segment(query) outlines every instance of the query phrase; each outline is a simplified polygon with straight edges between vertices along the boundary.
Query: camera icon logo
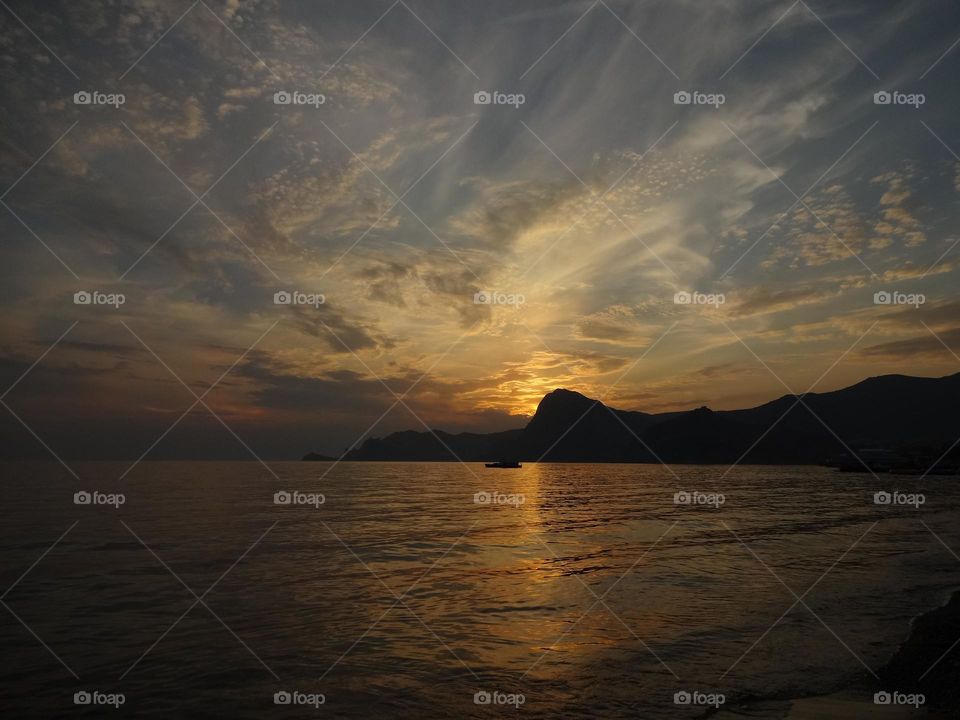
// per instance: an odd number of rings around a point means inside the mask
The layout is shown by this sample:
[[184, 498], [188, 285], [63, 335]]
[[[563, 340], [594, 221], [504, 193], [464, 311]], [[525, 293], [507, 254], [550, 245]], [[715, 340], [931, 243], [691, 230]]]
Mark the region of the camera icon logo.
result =
[[691, 503], [691, 494], [687, 491], [679, 491], [674, 494], [674, 504], [681, 504], [686, 505]]
[[277, 705], [287, 705], [291, 704], [292, 700], [292, 694], [286, 691], [279, 691], [273, 694], [274, 702]]
[[489, 705], [492, 701], [492, 697], [490, 692], [486, 691], [479, 691], [474, 694], [474, 703], [478, 705]]
[[874, 494], [874, 503], [877, 505], [887, 505], [891, 504], [892, 500], [892, 494], [886, 491], [879, 491]]
[[92, 500], [92, 494], [86, 491], [79, 491], [74, 494], [73, 498], [74, 504], [79, 505], [87, 505], [91, 504]]
[[274, 294], [274, 303], [278, 305], [288, 305], [292, 304], [292, 293], [285, 291], [279, 291]]
[[874, 104], [879, 105], [887, 105], [891, 104], [892, 100], [892, 94], [888, 91], [879, 91], [874, 94]]
[[91, 704], [92, 700], [91, 694], [87, 691], [79, 691], [74, 693], [73, 700], [75, 705], [87, 705]]
[[74, 304], [79, 305], [87, 305], [91, 304], [92, 300], [92, 294], [87, 291], [77, 291], [73, 296]]
[[274, 93], [274, 99], [273, 97], [274, 104], [281, 105], [288, 105], [292, 103], [292, 96], [290, 92], [284, 91], [279, 91]]
[[479, 105], [488, 105], [492, 103], [492, 96], [490, 92], [484, 91], [479, 91], [474, 94], [474, 104]]
[[484, 291], [480, 290], [474, 294], [474, 304], [492, 304], [492, 294], [488, 291]]
[[887, 291], [879, 291], [874, 294], [874, 303], [878, 305], [887, 305], [891, 304], [892, 300], [892, 294]]
[[680, 705], [687, 705], [691, 704], [692, 700], [691, 694], [687, 691], [678, 691], [673, 696], [675, 704]]
[[281, 505], [287, 505], [291, 504], [292, 500], [292, 494], [286, 491], [279, 491], [274, 494], [274, 504]]
[[674, 298], [674, 303], [678, 305], [688, 305], [692, 303], [692, 296], [690, 292], [683, 291], [675, 293]]
[[79, 91], [74, 94], [73, 99], [74, 103], [78, 105], [87, 105], [91, 104], [92, 100], [92, 94], [86, 91]]
[[692, 100], [692, 96], [690, 92], [686, 91], [679, 91], [674, 94], [674, 104], [679, 105], [687, 105], [691, 104]]
[[489, 504], [492, 502], [492, 498], [491, 494], [487, 491], [481, 491], [474, 494], [474, 500], [475, 504]]
[[880, 691], [875, 693], [873, 698], [875, 704], [880, 705], [888, 705], [892, 703], [892, 697], [890, 693], [885, 691]]

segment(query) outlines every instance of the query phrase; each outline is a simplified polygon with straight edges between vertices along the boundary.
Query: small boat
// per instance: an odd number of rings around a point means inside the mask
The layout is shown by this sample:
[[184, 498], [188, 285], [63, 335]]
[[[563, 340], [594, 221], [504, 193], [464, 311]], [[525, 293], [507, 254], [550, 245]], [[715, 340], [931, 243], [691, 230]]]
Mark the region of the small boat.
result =
[[505, 469], [520, 468], [523, 466], [517, 461], [510, 461], [502, 460], [497, 462], [485, 463], [485, 467], [490, 468], [503, 468]]

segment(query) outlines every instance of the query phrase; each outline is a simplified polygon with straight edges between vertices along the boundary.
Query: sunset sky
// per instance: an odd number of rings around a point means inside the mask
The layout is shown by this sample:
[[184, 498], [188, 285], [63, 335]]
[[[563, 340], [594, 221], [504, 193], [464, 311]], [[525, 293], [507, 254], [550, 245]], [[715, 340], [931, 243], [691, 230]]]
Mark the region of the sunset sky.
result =
[[[2, 348], [4, 455], [17, 457], [108, 458], [295, 458], [310, 450], [336, 454], [362, 437], [403, 429], [496, 430], [522, 426], [545, 392], [565, 386], [620, 408], [650, 411], [748, 407], [793, 391], [832, 390], [885, 372], [937, 376], [960, 372], [960, 115], [960, 7], [951, 3], [693, 0], [566, 2], [207, 0], [9, 2], [0, 8]], [[74, 304], [77, 291], [124, 294], [120, 307]], [[323, 305], [276, 305], [277, 291], [324, 294]], [[121, 106], [75, 104], [80, 91], [124, 94]], [[876, 305], [875, 292], [923, 294], [923, 305]], [[723, 105], [675, 104], [677, 91], [723, 94]], [[923, 105], [875, 104], [877, 91], [923, 94]], [[524, 95], [520, 106], [474, 103], [478, 91]], [[323, 104], [274, 104], [276, 92], [323, 94]], [[720, 306], [675, 304], [681, 292], [723, 295]], [[524, 296], [521, 305], [477, 304], [479, 291]]]

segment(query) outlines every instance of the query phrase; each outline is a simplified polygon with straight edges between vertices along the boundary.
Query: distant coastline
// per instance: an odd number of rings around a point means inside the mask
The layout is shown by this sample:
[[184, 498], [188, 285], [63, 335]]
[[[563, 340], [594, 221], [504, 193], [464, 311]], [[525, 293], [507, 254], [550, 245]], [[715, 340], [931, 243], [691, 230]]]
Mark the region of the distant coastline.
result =
[[301, 458], [306, 461], [376, 461], [483, 462], [506, 459], [527, 462], [641, 463], [703, 464], [832, 465], [848, 470], [865, 472], [892, 470], [915, 474], [931, 471], [949, 475], [960, 469], [960, 452], [955, 445], [960, 432], [960, 373], [939, 378], [892, 375], [873, 377], [837, 391], [784, 396], [753, 408], [717, 412], [706, 407], [685, 411], [654, 414], [617, 409], [573, 391], [561, 388], [546, 394], [525, 428], [489, 433], [449, 433], [442, 430], [396, 432], [381, 438], [367, 438], [338, 457], [311, 452]]
[[310, 452], [301, 458], [302, 461], [336, 461], [340, 458], [320, 454], [318, 453]]

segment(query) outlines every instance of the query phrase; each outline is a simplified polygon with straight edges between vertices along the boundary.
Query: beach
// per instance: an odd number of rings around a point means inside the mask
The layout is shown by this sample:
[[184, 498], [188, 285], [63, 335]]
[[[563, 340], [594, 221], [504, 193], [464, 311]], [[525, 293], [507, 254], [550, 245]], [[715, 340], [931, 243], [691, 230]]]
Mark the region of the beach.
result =
[[[855, 720], [868, 717], [880, 720], [898, 720], [902, 718], [926, 718], [938, 720], [957, 717], [958, 683], [960, 674], [960, 591], [954, 593], [947, 604], [918, 617], [912, 625], [910, 635], [886, 665], [878, 671], [879, 682], [867, 676], [864, 680], [831, 694], [783, 700], [765, 700], [734, 705], [712, 716], [715, 720], [729, 720], [746, 717], [760, 717], [772, 720]], [[874, 699], [876, 694], [886, 692], [891, 699], [891, 704], [878, 704]], [[896, 703], [894, 693], [899, 701], [923, 698], [922, 704]]]

